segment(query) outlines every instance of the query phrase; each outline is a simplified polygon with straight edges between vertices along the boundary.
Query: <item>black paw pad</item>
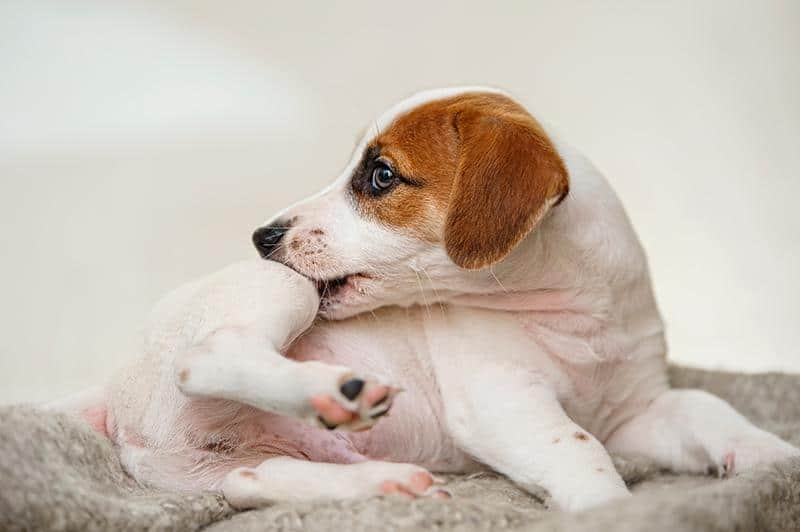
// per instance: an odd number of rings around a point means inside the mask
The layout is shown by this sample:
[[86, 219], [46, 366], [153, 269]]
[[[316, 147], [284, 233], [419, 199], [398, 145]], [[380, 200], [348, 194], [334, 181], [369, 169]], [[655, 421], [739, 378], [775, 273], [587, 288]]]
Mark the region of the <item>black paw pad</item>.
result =
[[340, 388], [341, 393], [349, 400], [354, 400], [361, 392], [365, 384], [363, 380], [355, 378], [356, 379], [351, 379], [342, 384]]

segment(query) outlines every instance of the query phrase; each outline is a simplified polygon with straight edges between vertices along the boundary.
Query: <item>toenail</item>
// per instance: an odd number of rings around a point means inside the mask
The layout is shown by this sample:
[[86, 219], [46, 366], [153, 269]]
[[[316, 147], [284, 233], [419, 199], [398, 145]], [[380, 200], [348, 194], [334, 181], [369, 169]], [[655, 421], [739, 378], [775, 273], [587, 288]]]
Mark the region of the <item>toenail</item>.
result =
[[337, 426], [338, 425], [328, 423], [322, 416], [318, 416], [318, 419], [323, 426], [329, 430], [334, 430]]
[[347, 381], [341, 385], [340, 390], [343, 395], [349, 400], [354, 400], [361, 392], [364, 386], [364, 380], [355, 378]]
[[389, 397], [389, 394], [386, 394], [380, 399], [371, 405], [373, 407], [379, 406], [387, 401]]
[[376, 419], [381, 417], [385, 415], [389, 412], [389, 409], [388, 408], [371, 415], [371, 419]]

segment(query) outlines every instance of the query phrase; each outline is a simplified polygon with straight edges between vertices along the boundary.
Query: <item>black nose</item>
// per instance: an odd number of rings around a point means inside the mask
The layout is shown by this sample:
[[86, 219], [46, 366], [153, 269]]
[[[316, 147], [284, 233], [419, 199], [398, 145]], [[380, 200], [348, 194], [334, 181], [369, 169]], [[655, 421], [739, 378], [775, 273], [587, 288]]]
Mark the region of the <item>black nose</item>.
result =
[[262, 258], [267, 259], [271, 257], [276, 252], [281, 241], [288, 229], [288, 222], [278, 221], [268, 226], [262, 227], [258, 229], [253, 233], [252, 240], [255, 246]]

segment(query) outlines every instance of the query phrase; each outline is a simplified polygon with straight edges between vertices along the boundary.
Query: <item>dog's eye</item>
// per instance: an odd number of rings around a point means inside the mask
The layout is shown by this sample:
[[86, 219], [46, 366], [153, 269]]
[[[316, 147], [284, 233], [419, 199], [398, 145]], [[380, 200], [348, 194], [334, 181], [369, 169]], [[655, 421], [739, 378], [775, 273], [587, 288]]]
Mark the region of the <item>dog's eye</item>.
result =
[[374, 169], [372, 174], [371, 185], [374, 190], [381, 192], [386, 190], [395, 183], [395, 176], [393, 171], [387, 166], [383, 164], [378, 164]]

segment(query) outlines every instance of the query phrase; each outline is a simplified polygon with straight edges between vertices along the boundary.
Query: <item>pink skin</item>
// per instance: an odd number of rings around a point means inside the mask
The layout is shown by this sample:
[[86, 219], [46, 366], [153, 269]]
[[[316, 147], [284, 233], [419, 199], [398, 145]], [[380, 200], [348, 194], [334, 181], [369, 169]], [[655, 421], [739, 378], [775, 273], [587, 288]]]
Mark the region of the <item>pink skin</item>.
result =
[[412, 475], [407, 484], [391, 480], [384, 481], [381, 485], [381, 493], [388, 495], [399, 495], [405, 498], [412, 499], [422, 496], [431, 496], [437, 499], [448, 499], [452, 497], [447, 490], [439, 488], [431, 489], [436, 482], [436, 480], [430, 473], [420, 472]]
[[[336, 402], [332, 396], [321, 394], [310, 397], [310, 400], [313, 407], [322, 418], [331, 425], [337, 425], [352, 421], [356, 418], [356, 414], [347, 410]], [[374, 385], [365, 390], [363, 400], [371, 407], [386, 397], [391, 392], [390, 388], [382, 385]]]
[[381, 484], [381, 491], [385, 494], [398, 494], [410, 498], [414, 498], [420, 495], [424, 495], [426, 491], [430, 488], [434, 481], [433, 477], [429, 474], [425, 473], [415, 473], [411, 478], [407, 485], [396, 481], [387, 480]]
[[733, 475], [735, 471], [735, 452], [730, 452], [725, 455], [724, 460], [724, 464], [723, 475]]
[[81, 412], [83, 418], [89, 423], [93, 430], [94, 430], [105, 436], [109, 436], [106, 431], [107, 415], [107, 411], [106, 407], [93, 406], [88, 408], [87, 408]]

